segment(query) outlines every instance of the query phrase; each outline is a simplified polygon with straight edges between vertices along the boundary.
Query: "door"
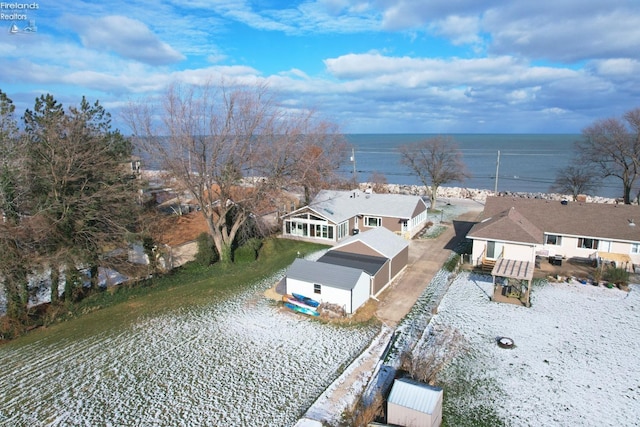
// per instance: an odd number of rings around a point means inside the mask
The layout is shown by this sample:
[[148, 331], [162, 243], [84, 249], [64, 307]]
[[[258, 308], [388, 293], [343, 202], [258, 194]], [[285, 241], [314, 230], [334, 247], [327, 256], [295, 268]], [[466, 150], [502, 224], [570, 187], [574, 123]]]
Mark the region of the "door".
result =
[[488, 241], [487, 244], [486, 258], [491, 259], [496, 259], [502, 255], [503, 249], [504, 244], [502, 242]]

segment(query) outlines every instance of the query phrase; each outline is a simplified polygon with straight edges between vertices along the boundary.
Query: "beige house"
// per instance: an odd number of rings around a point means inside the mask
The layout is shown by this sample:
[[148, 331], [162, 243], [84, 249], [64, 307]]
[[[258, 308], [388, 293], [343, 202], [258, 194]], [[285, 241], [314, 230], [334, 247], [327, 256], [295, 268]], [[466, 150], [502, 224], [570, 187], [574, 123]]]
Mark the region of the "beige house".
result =
[[416, 235], [427, 223], [427, 206], [420, 196], [393, 194], [378, 194], [367, 191], [363, 192], [358, 190], [344, 191], [322, 190], [312, 201], [309, 205], [283, 216], [283, 237], [332, 244], [338, 243], [352, 235], [379, 227], [383, 227], [400, 236], [409, 239]]
[[559, 263], [567, 259], [579, 259], [596, 263], [608, 263], [631, 270], [640, 263], [640, 225], [635, 225], [640, 219], [640, 207], [633, 205], [588, 203], [505, 197], [489, 197], [486, 202], [482, 220], [471, 229], [467, 237], [473, 241], [472, 257], [474, 265], [490, 265], [510, 260], [513, 268], [519, 268], [524, 271], [524, 263], [531, 263], [531, 272], [537, 256]]

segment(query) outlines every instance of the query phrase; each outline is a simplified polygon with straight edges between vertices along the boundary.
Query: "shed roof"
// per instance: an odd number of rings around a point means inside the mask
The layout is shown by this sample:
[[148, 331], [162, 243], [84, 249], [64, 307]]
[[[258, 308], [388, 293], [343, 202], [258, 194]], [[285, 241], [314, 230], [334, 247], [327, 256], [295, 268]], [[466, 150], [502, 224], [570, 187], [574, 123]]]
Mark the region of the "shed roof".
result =
[[492, 276], [514, 278], [514, 279], [531, 281], [533, 278], [534, 268], [534, 264], [528, 261], [524, 261], [500, 258], [496, 263], [491, 272]]
[[323, 256], [318, 259], [318, 262], [323, 263], [353, 268], [363, 271], [372, 276], [376, 274], [384, 265], [387, 261], [387, 258], [337, 251], [329, 250]]
[[443, 392], [441, 388], [431, 386], [403, 378], [403, 379], [395, 379], [392, 389], [388, 398], [388, 403], [394, 404], [428, 414], [432, 414], [436, 408], [439, 399]]
[[[634, 205], [576, 202], [568, 202], [564, 204], [557, 200], [505, 197], [487, 197], [482, 218], [489, 218], [513, 208], [540, 230], [548, 234], [568, 235], [636, 242], [640, 242], [640, 206]], [[501, 238], [500, 229], [495, 229], [493, 237]], [[474, 228], [469, 235], [474, 236]]]
[[392, 259], [406, 248], [409, 244], [407, 240], [401, 237], [384, 227], [377, 227], [361, 233], [354, 235], [348, 237], [332, 248], [334, 250], [345, 246], [355, 242], [361, 242], [388, 259]]
[[386, 194], [366, 193], [359, 190], [348, 191], [322, 190], [318, 194], [306, 208], [311, 209], [334, 223], [339, 223], [347, 220], [357, 215], [365, 215], [380, 216], [404, 219], [411, 219], [414, 215], [417, 205], [422, 204], [426, 210], [426, 203], [418, 196], [395, 194]]
[[345, 290], [351, 290], [354, 288], [362, 274], [366, 274], [362, 270], [350, 267], [317, 262], [296, 258], [287, 271], [286, 276], [290, 278], [300, 280], [311, 283], [317, 283], [323, 285]]

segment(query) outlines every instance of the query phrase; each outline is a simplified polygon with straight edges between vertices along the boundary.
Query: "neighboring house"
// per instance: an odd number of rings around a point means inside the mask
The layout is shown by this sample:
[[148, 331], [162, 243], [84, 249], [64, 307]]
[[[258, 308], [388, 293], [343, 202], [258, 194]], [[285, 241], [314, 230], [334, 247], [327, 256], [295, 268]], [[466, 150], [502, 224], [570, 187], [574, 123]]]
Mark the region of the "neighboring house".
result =
[[322, 190], [309, 205], [283, 216], [283, 237], [333, 244], [341, 241], [349, 236], [374, 228], [383, 227], [407, 239], [413, 238], [427, 224], [427, 206], [420, 196], [393, 194], [378, 194], [368, 191], [363, 192], [358, 190], [344, 191]]
[[633, 205], [591, 203], [503, 197], [489, 197], [486, 202], [482, 220], [473, 227], [466, 236], [473, 241], [472, 257], [475, 265], [490, 265], [499, 260], [520, 261], [511, 266], [524, 268], [522, 263], [527, 262], [533, 267], [537, 256], [559, 260], [570, 258], [612, 263], [620, 267], [631, 269], [636, 264], [640, 264], [640, 226], [636, 226], [636, 221], [640, 221], [640, 207]]
[[381, 227], [349, 237], [328, 251], [316, 262], [298, 259], [292, 265], [286, 273], [286, 293], [298, 293], [320, 301], [340, 305], [349, 314], [354, 312], [372, 296], [379, 294], [408, 264], [408, 242], [387, 229]]
[[404, 378], [394, 380], [391, 391], [387, 400], [387, 421], [388, 425], [411, 427], [440, 427], [442, 419], [443, 389]]

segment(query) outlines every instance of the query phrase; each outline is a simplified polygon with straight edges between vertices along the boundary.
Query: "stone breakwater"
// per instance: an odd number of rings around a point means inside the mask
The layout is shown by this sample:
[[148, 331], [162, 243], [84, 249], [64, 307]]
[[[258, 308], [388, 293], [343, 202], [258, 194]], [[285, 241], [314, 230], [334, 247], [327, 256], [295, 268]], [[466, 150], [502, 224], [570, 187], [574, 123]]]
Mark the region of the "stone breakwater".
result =
[[[485, 203], [487, 196], [493, 196], [494, 192], [490, 190], [480, 189], [473, 189], [461, 187], [439, 187], [437, 194], [437, 199], [467, 199], [482, 203]], [[376, 184], [364, 182], [366, 183], [360, 183], [359, 187], [363, 191], [369, 188], [373, 188], [374, 192], [426, 196], [430, 195], [427, 187], [416, 185], [388, 184]], [[516, 192], [499, 192], [498, 196], [510, 197], [535, 198], [553, 200], [572, 200], [572, 196], [555, 193], [546, 193], [538, 192], [534, 193]], [[592, 203], [616, 203], [616, 199], [593, 196], [583, 196], [585, 202]]]

